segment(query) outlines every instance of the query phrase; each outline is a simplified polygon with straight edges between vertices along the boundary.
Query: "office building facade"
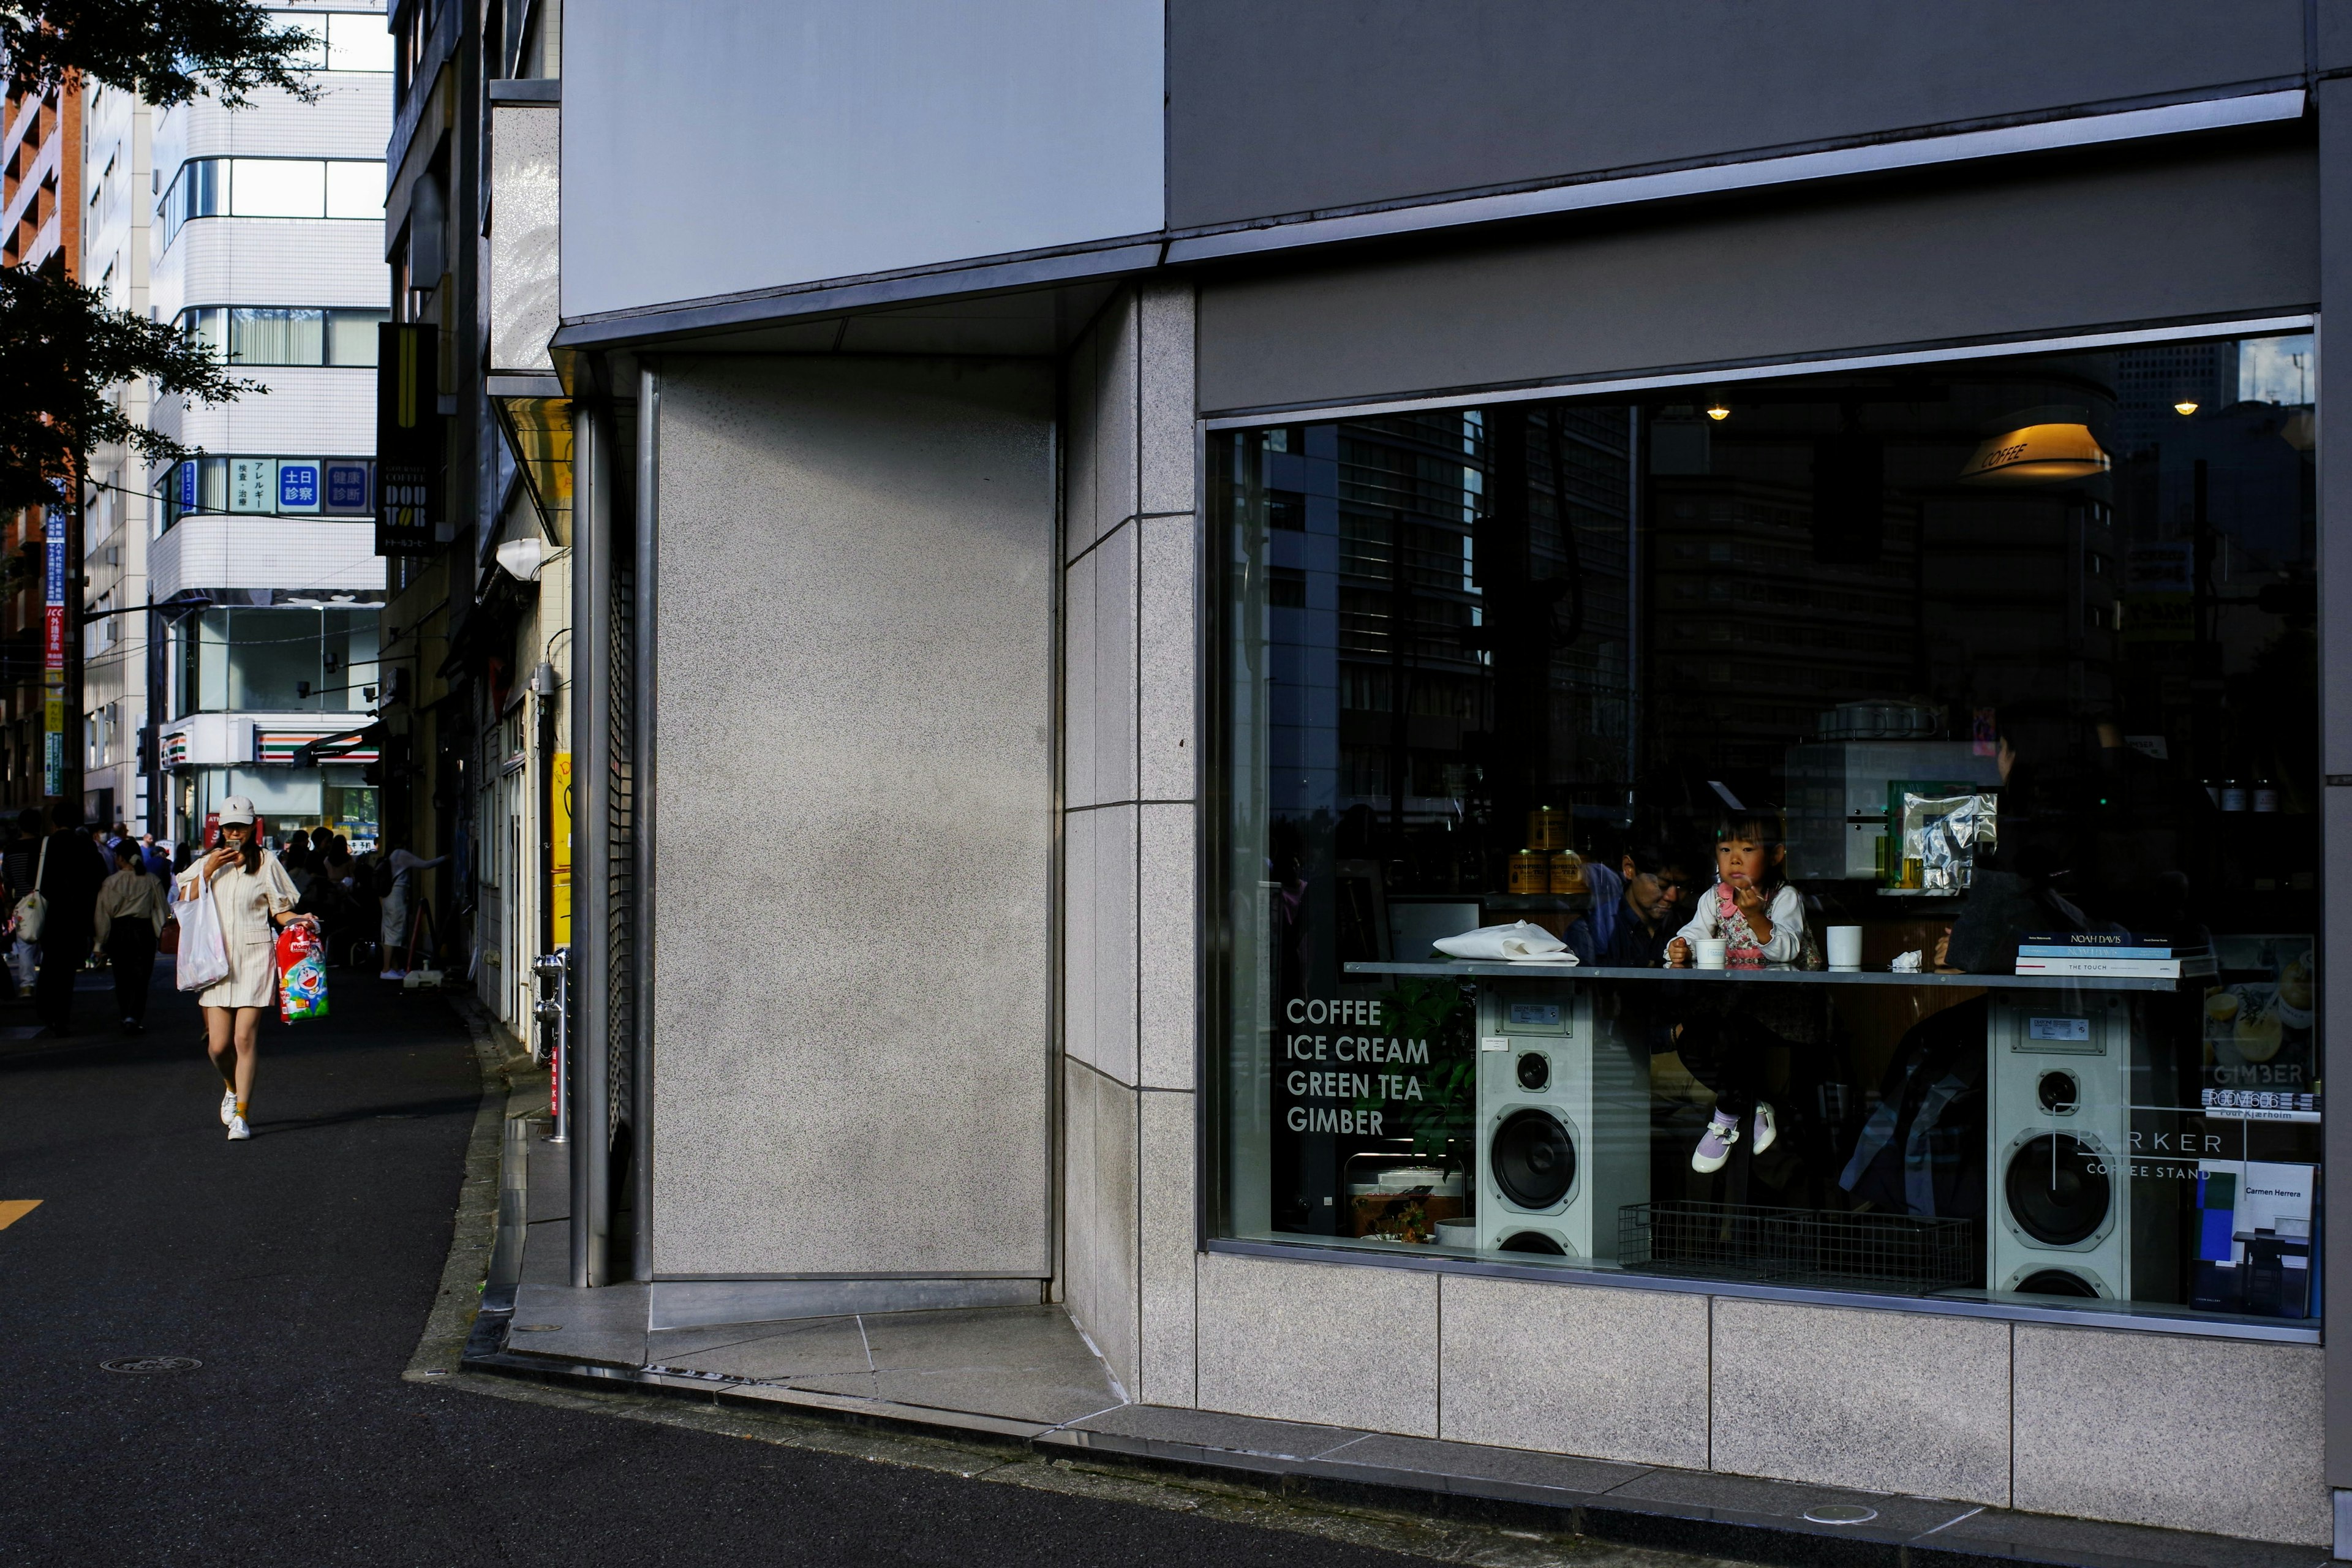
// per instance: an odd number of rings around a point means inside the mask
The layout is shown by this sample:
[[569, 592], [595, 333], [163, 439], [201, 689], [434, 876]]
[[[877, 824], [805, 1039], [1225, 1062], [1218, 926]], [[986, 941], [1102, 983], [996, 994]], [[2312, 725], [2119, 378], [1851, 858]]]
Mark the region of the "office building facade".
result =
[[[1919, 13], [1864, 33], [1836, 6], [1656, 13], [1129, 0], [1091, 6], [706, 6], [686, 15], [570, 0], [555, 56], [476, 52], [454, 198], [396, 177], [390, 229], [444, 210], [496, 215], [451, 393], [500, 408], [517, 472], [565, 442], [570, 637], [543, 643], [569, 731], [576, 1282], [642, 1281], [655, 1327], [940, 1305], [1061, 1304], [1139, 1403], [2338, 1548], [2351, 1366], [2335, 1343], [2326, 1056], [2341, 1036], [2325, 866], [2344, 853], [2347, 650], [2322, 607], [2329, 521], [2350, 508], [2319, 342], [2326, 299], [2352, 288], [2352, 33], [2293, 4]], [[477, 492], [436, 580], [488, 605], [495, 517]]]
[[378, 695], [377, 641], [383, 571], [373, 547], [373, 398], [378, 327], [387, 318], [380, 258], [384, 131], [390, 121], [392, 48], [381, 10], [317, 5], [272, 14], [310, 30], [315, 102], [269, 89], [239, 111], [205, 97], [152, 116], [149, 304], [155, 316], [190, 329], [262, 390], [215, 408], [167, 402], [154, 411], [156, 426], [205, 454], [153, 475], [146, 588], [157, 611], [156, 763], [169, 780], [162, 834], [182, 839], [204, 834], [220, 798], [251, 797], [275, 829], [325, 826], [367, 846], [379, 833], [367, 728]]

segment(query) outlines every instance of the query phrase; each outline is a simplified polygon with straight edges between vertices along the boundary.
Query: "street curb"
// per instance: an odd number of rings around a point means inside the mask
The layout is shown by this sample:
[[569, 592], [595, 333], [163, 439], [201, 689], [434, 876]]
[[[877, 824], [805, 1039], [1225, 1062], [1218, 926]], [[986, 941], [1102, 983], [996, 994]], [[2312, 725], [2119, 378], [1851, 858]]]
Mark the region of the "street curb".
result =
[[1153, 1472], [1247, 1486], [1279, 1500], [1411, 1514], [1497, 1528], [1575, 1535], [1592, 1542], [1792, 1568], [1978, 1568], [2022, 1563], [2040, 1568], [2188, 1568], [2196, 1564], [2244, 1564], [2248, 1568], [2327, 1568], [2319, 1549], [2053, 1519], [2043, 1526], [2055, 1535], [2069, 1527], [2174, 1537], [2189, 1555], [2152, 1556], [2087, 1550], [2057, 1542], [1982, 1542], [1906, 1535], [1862, 1525], [1843, 1526], [1657, 1500], [1622, 1500], [1503, 1481], [1258, 1454], [789, 1389], [706, 1373], [557, 1360], [506, 1351], [507, 1313], [482, 1312], [462, 1360], [463, 1371], [544, 1384], [632, 1392], [716, 1406], [818, 1418], [846, 1426], [1017, 1448], [1041, 1458], [1110, 1471]]
[[[469, 1347], [468, 1341], [492, 1311], [485, 1286], [499, 1226], [509, 1058], [478, 1009], [470, 1013], [456, 994], [444, 993], [455, 1016], [467, 1030], [480, 1076], [481, 1098], [468, 1138], [451, 1241], [433, 1307], [403, 1377], [406, 1381], [436, 1381], [458, 1373]], [[511, 1316], [512, 1287], [507, 1286], [503, 1314]], [[496, 1329], [502, 1339], [506, 1316], [496, 1316]]]

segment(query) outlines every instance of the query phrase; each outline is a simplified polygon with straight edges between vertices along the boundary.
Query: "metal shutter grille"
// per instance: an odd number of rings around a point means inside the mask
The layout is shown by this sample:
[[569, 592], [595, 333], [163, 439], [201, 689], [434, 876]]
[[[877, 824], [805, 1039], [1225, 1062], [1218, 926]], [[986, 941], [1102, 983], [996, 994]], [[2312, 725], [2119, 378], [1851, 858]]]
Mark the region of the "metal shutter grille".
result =
[[611, 1150], [626, 1148], [631, 1139], [636, 1011], [635, 977], [636, 910], [635, 760], [635, 570], [627, 541], [616, 537], [611, 574], [608, 742], [610, 758], [606, 915], [606, 1105]]

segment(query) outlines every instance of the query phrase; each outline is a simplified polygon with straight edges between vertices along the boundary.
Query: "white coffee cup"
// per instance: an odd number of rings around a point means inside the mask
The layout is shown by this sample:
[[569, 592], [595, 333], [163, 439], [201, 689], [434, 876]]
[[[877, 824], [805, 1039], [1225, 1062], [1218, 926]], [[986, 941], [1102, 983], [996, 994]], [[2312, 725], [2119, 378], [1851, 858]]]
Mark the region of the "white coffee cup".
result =
[[1691, 942], [1694, 966], [1699, 969], [1721, 970], [1727, 968], [1728, 945], [1727, 939], [1697, 938]]
[[1858, 925], [1832, 925], [1826, 929], [1827, 963], [1832, 971], [1859, 971], [1862, 963], [1863, 928]]

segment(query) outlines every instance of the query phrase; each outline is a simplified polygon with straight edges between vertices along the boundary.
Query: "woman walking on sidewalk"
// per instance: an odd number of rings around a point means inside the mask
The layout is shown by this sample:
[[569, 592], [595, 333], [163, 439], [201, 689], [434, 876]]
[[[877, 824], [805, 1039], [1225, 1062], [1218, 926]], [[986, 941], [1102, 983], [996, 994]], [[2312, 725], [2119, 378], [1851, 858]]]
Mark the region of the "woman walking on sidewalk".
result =
[[183, 873], [179, 882], [183, 902], [209, 889], [222, 927], [229, 969], [227, 975], [198, 994], [206, 1023], [208, 1055], [226, 1085], [220, 1113], [230, 1141], [244, 1141], [251, 1136], [247, 1118], [257, 1055], [258, 1026], [263, 1011], [273, 1004], [276, 983], [274, 930], [288, 925], [317, 926], [314, 917], [291, 913], [298, 895], [276, 857], [261, 849], [256, 838], [254, 805], [247, 797], [232, 796], [223, 801], [218, 816], [222, 843]]
[[118, 869], [101, 885], [95, 910], [95, 936], [111, 964], [121, 1031], [129, 1035], [142, 1032], [160, 934], [167, 920], [163, 884], [146, 869], [142, 847], [127, 837], [118, 841], [114, 850]]

